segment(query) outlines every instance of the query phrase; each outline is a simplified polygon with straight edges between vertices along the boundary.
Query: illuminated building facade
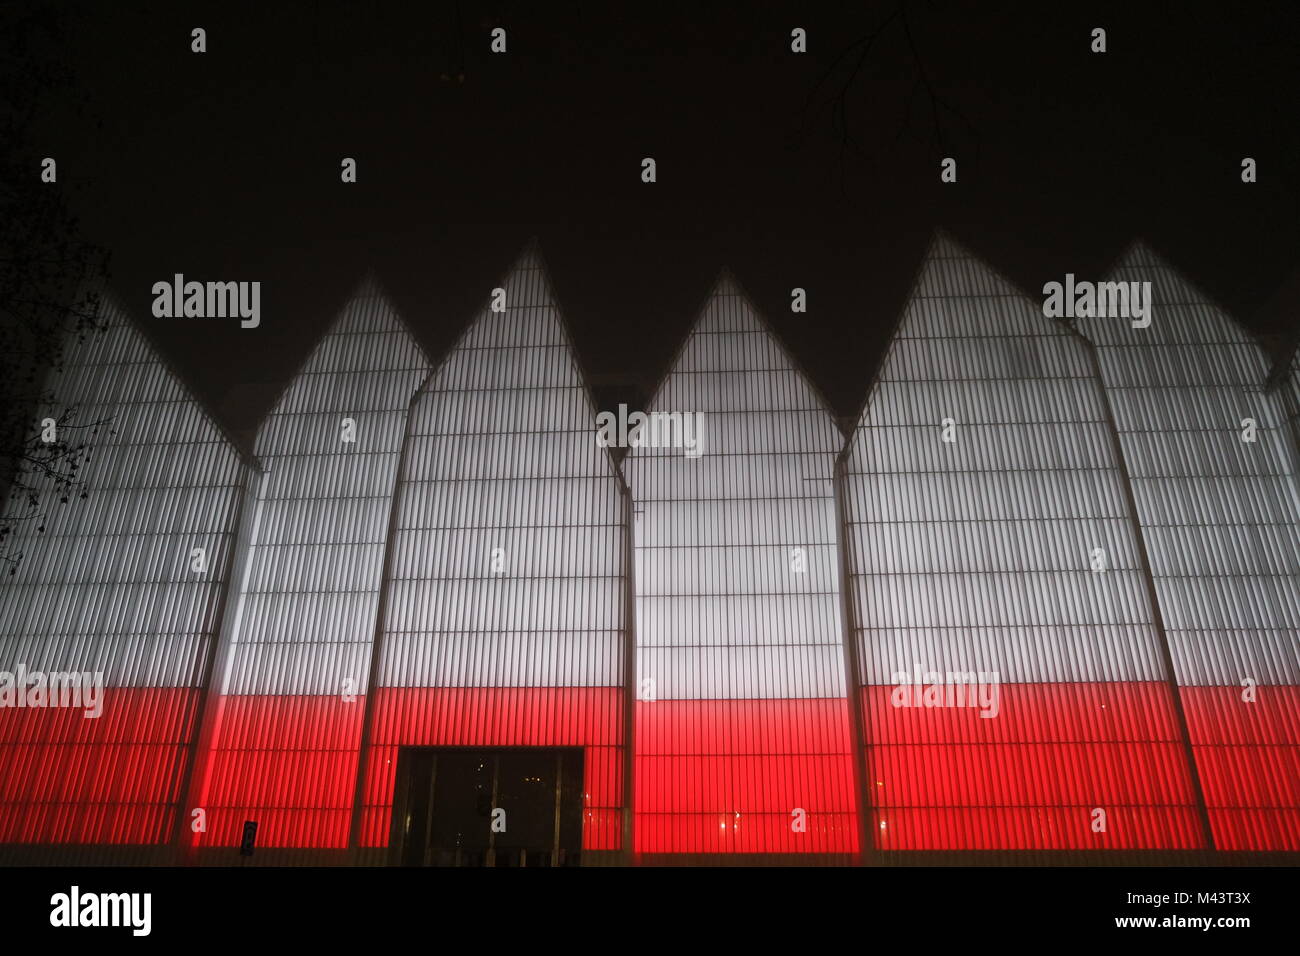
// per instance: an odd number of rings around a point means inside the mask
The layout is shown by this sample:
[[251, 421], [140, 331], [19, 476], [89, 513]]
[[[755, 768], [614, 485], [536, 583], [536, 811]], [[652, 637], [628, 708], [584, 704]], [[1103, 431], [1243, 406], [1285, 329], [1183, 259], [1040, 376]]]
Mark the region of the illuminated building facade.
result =
[[273, 406], [246, 461], [116, 305], [105, 332], [73, 348], [56, 389], [83, 423], [112, 420], [87, 463], [88, 499], [52, 508], [43, 532], [16, 524], [21, 564], [0, 587], [0, 672], [103, 672], [102, 717], [67, 708], [0, 706], [0, 862], [234, 862], [251, 821], [258, 863], [593, 865], [635, 862], [854, 863], [926, 858], [1078, 861], [1145, 853], [1147, 861], [1300, 850], [1300, 503], [1296, 373], [1268, 392], [1265, 353], [1222, 312], [1141, 244], [1124, 254], [1112, 278], [1153, 282], [1153, 323], [1141, 329], [1120, 318], [1061, 320], [942, 234], [930, 246], [858, 417], [844, 428], [732, 276], [722, 273], [643, 411], [650, 425], [615, 448], [598, 439], [598, 413], [538, 249], [526, 248], [449, 351], [431, 361], [372, 276], [357, 289]]
[[103, 685], [98, 717], [83, 707], [17, 707], [11, 697], [0, 709], [0, 845], [71, 845], [113, 847], [110, 859], [147, 859], [147, 847], [169, 844], [179, 821], [187, 782], [193, 775], [197, 735], [234, 556], [234, 534], [250, 469], [118, 304], [103, 299], [102, 330], [68, 338], [62, 370], [51, 372], [50, 387], [73, 411], [59, 440], [90, 447], [81, 471], [89, 496], [61, 504], [53, 484], [33, 475], [42, 492], [36, 507], [18, 501], [7, 556], [23, 555], [0, 587], [0, 669], [13, 683], [21, 670], [47, 681], [61, 674], [89, 675]]

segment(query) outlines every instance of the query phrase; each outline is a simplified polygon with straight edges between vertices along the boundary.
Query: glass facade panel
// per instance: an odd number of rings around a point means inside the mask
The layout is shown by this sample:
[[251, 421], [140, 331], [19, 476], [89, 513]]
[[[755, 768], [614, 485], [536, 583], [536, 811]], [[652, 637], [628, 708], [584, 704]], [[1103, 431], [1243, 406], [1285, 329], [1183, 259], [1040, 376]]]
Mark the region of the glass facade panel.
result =
[[1151, 283], [1154, 302], [1150, 327], [1136, 328], [1123, 318], [1080, 318], [1078, 327], [1094, 342], [1115, 417], [1147, 545], [1217, 847], [1232, 850], [1300, 850], [1300, 519], [1294, 433], [1288, 434], [1288, 408], [1283, 392], [1263, 390], [1269, 367], [1265, 353], [1231, 318], [1144, 245], [1136, 243], [1120, 260], [1107, 281]]
[[197, 846], [237, 846], [245, 819], [258, 821], [258, 846], [338, 849], [347, 847], [390, 509], [409, 402], [429, 370], [426, 357], [374, 279], [366, 278], [277, 401], [256, 437], [256, 454], [264, 470], [248, 502], [247, 550], [237, 574], [216, 681], [218, 692], [194, 799], [207, 813], [207, 831], [192, 837]]
[[649, 414], [699, 415], [698, 444], [631, 448], [624, 467], [633, 496], [637, 570], [636, 849], [642, 853], [776, 854], [853, 853], [858, 846], [847, 700], [832, 469], [843, 438], [827, 408], [732, 278], [722, 276], [647, 410]]
[[846, 543], [864, 710], [869, 830], [879, 850], [1053, 850], [1200, 847], [1201, 828], [1123, 474], [1088, 345], [958, 245], [938, 236], [926, 257], [845, 456]]

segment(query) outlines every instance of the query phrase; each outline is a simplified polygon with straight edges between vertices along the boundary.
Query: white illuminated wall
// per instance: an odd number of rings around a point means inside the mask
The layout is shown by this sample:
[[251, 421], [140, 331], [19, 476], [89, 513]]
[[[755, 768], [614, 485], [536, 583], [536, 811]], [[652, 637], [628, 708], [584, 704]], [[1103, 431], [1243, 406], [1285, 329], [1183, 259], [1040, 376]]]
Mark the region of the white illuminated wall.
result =
[[646, 853], [849, 853], [857, 847], [844, 659], [832, 467], [843, 438], [826, 406], [731, 277], [723, 274], [645, 412], [703, 413], [702, 455], [691, 459], [681, 447], [633, 448], [623, 465], [633, 495], [637, 598], [636, 850]]
[[[244, 820], [258, 821], [258, 846], [337, 848], [347, 846], [388, 522], [409, 401], [429, 370], [428, 360], [376, 282], [368, 277], [347, 303], [279, 399], [257, 434], [256, 453], [265, 471], [249, 504], [248, 548], [232, 603], [217, 679], [220, 696], [194, 805], [207, 812], [207, 831], [196, 838], [201, 846], [238, 844]], [[344, 440], [350, 426], [356, 441]]]
[[[880, 850], [1017, 850], [1183, 848], [1201, 845], [1201, 830], [1129, 501], [1103, 393], [1087, 343], [953, 241], [939, 234], [930, 246], [846, 454], [847, 543], [863, 690], [870, 830]], [[947, 673], [973, 673], [998, 696], [997, 706], [897, 706], [920, 699], [894, 695], [894, 687], [956, 686]]]
[[[1152, 560], [1154, 575], [1218, 849], [1300, 850], [1300, 499], [1283, 395], [1263, 390], [1269, 366], [1263, 349], [1222, 310], [1140, 242], [1126, 251], [1108, 280], [1152, 282], [1155, 304], [1150, 327], [1137, 329], [1124, 319], [1081, 319], [1078, 327], [1096, 344]], [[1254, 423], [1252, 441], [1247, 441], [1248, 420]]]
[[398, 496], [389, 593], [384, 621], [361, 837], [363, 846], [387, 845], [398, 748], [410, 745], [583, 747], [584, 758], [583, 850], [611, 851], [621, 848], [624, 744], [624, 650], [629, 614], [625, 497], [610, 452], [595, 442], [595, 410], [540, 255], [531, 244], [502, 281], [503, 311], [485, 306], [426, 383], [413, 408], [407, 454]]
[[10, 504], [17, 521], [6, 554], [24, 553], [14, 574], [0, 578], [0, 671], [101, 672], [106, 685], [101, 716], [86, 720], [83, 708], [0, 709], [0, 843], [163, 844], [172, 839], [230, 557], [244, 468], [235, 450], [115, 300], [103, 297], [103, 330], [68, 335], [63, 371], [50, 373], [49, 385], [61, 406], [39, 412], [57, 418], [64, 406], [74, 411], [59, 437], [74, 445], [90, 443], [80, 474], [87, 498], [74, 491], [65, 505], [47, 481], [34, 511], [24, 500]]

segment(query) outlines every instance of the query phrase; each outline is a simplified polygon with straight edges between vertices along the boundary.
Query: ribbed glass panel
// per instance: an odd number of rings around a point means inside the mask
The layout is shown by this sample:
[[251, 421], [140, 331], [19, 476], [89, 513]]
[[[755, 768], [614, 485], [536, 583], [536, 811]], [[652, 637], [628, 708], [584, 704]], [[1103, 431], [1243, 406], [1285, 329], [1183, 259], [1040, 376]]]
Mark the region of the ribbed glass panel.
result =
[[[218, 674], [221, 694], [196, 804], [207, 812], [207, 832], [197, 836], [198, 845], [228, 846], [239, 842], [244, 820], [258, 821], [258, 846], [340, 848], [347, 845], [387, 529], [408, 404], [429, 369], [426, 357], [373, 279], [367, 279], [315, 348], [259, 430], [255, 449], [265, 471], [252, 502], [250, 542]], [[356, 441], [345, 441], [350, 420]]]
[[625, 501], [610, 453], [595, 442], [595, 413], [540, 257], [530, 247], [504, 280], [504, 312], [485, 308], [429, 379], [414, 407], [398, 500], [361, 825], [361, 844], [370, 847], [388, 845], [398, 751], [402, 746], [584, 747], [583, 850], [620, 850], [623, 800], [623, 675], [628, 593]]
[[690, 458], [685, 447], [641, 447], [630, 450], [623, 466], [634, 498], [637, 583], [636, 849], [644, 853], [850, 853], [858, 848], [845, 675], [832, 472], [843, 439], [826, 407], [730, 277], [722, 276], [647, 412], [701, 415], [700, 455]]
[[1262, 350], [1225, 314], [1148, 249], [1137, 244], [1120, 260], [1110, 280], [1152, 283], [1154, 303], [1150, 328], [1134, 328], [1126, 319], [1080, 319], [1079, 327], [1096, 345], [1136, 497], [1217, 845], [1221, 849], [1300, 850], [1300, 506], [1285, 396], [1263, 391], [1268, 362]]
[[957, 245], [938, 236], [920, 272], [846, 455], [845, 500], [851, 602], [863, 684], [870, 830], [880, 850], [1040, 850], [1195, 847], [1200, 839], [1192, 789], [1138, 544], [1104, 400], [1086, 344]]
[[[87, 717], [85, 706], [0, 707], [0, 843], [159, 844], [170, 840], [194, 739], [195, 719], [233, 542], [236, 507], [244, 469], [238, 455], [116, 303], [104, 297], [104, 331], [68, 337], [63, 372], [52, 372], [49, 385], [62, 404], [75, 409], [66, 440], [92, 446], [81, 473], [90, 496], [60, 505], [57, 492], [47, 484], [35, 516], [16, 521], [11, 548], [25, 554], [15, 573], [0, 580], [0, 672], [43, 675], [100, 672], [105, 687], [98, 717]], [[194, 549], [202, 549], [206, 570], [194, 571]], [[38, 416], [58, 417], [59, 409], [41, 409]], [[13, 513], [27, 515], [30, 507], [21, 501]]]

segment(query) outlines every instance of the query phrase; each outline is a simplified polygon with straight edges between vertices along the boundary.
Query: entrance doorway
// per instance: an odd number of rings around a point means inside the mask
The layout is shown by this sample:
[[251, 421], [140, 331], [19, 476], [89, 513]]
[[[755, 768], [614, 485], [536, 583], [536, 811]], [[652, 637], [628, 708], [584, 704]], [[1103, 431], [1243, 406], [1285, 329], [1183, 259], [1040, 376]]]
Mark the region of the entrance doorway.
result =
[[575, 866], [581, 863], [583, 791], [583, 750], [579, 748], [445, 748], [407, 747], [399, 751], [393, 813], [392, 862], [404, 866]]

